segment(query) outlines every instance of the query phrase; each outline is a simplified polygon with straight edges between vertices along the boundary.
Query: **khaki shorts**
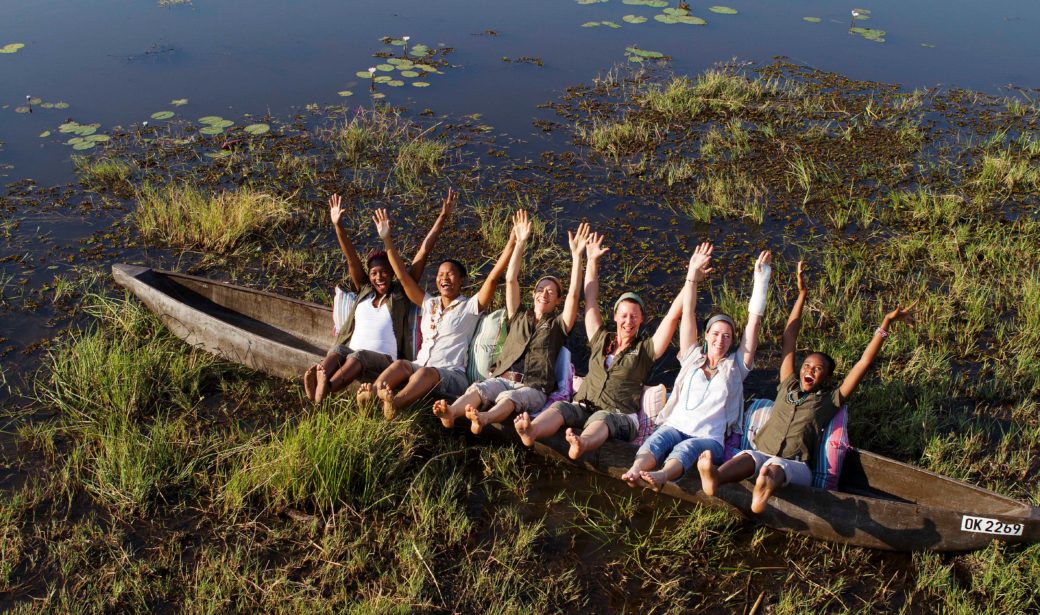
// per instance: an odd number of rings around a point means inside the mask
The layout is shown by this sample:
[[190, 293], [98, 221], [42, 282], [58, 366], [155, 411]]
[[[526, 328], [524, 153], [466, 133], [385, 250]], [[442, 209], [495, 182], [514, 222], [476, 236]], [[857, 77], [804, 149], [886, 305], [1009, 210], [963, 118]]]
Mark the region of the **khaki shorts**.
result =
[[592, 422], [603, 421], [607, 427], [611, 438], [624, 441], [632, 441], [637, 436], [638, 426], [629, 415], [613, 410], [601, 410], [593, 412], [584, 404], [577, 402], [556, 402], [550, 408], [560, 413], [564, 420], [566, 426], [574, 428], [579, 427], [586, 430]]
[[415, 362], [411, 362], [413, 373], [425, 367], [430, 367], [437, 370], [440, 377], [440, 382], [433, 392], [444, 397], [456, 398], [462, 395], [470, 384], [464, 372], [451, 369], [428, 366], [424, 366]]
[[791, 484], [807, 487], [811, 486], [813, 478], [812, 470], [804, 462], [766, 454], [758, 451], [750, 450], [743, 450], [740, 454], [749, 455], [755, 462], [755, 472], [751, 479], [752, 481], [756, 480], [762, 468], [771, 465], [775, 465], [783, 469], [785, 476], [784, 486]]
[[483, 407], [498, 403], [504, 400], [509, 400], [514, 403], [516, 412], [527, 412], [532, 413], [541, 410], [546, 401], [546, 395], [540, 390], [503, 378], [491, 378], [472, 385], [466, 391], [479, 393]]
[[340, 345], [334, 347], [331, 351], [337, 354], [345, 361], [352, 358], [359, 362], [362, 368], [362, 373], [358, 380], [367, 381], [373, 381], [386, 369], [395, 361], [388, 355], [374, 351], [364, 350], [355, 351], [345, 346]]

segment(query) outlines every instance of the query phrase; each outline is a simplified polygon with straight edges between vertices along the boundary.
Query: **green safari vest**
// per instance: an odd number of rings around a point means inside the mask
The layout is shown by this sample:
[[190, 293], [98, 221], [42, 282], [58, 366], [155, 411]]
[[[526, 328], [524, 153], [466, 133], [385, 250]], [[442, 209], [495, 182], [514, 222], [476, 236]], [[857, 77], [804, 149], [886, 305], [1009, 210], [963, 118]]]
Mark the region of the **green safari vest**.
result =
[[[391, 285], [388, 295], [388, 302], [394, 334], [397, 342], [398, 359], [414, 360], [412, 326], [414, 319], [412, 309], [413, 305], [407, 297], [398, 281], [394, 280]], [[363, 301], [370, 300], [376, 294], [374, 287], [370, 284], [364, 284], [358, 292], [357, 299], [353, 307], [350, 311], [333, 346], [348, 346], [354, 331], [356, 307]]]

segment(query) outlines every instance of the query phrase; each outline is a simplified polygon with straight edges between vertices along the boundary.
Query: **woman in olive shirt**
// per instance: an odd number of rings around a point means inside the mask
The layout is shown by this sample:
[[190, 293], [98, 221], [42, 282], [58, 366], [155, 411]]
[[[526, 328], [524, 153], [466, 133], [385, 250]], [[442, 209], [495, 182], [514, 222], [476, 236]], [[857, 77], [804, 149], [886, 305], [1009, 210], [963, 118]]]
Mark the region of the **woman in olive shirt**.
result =
[[[643, 301], [633, 292], [623, 293], [614, 306], [615, 332], [609, 332], [604, 325], [598, 303], [599, 286], [598, 261], [609, 249], [602, 246], [602, 236], [594, 232], [588, 239], [586, 250], [588, 260], [585, 279], [585, 325], [591, 352], [588, 373], [572, 403], [556, 402], [532, 421], [528, 413], [522, 413], [513, 423], [524, 445], [530, 446], [537, 440], [554, 434], [564, 425], [568, 426], [566, 437], [570, 445], [569, 456], [573, 459], [598, 448], [610, 437], [630, 441], [636, 437], [637, 425], [630, 415], [638, 413], [643, 384], [656, 360], [662, 356], [672, 340], [682, 309], [680, 292], [653, 337], [640, 340], [638, 336], [644, 317]], [[580, 436], [573, 428], [581, 428]]]
[[713, 466], [710, 454], [702, 453], [697, 463], [704, 492], [712, 497], [721, 485], [757, 476], [751, 506], [752, 512], [761, 513], [775, 490], [791, 483], [808, 487], [812, 480], [812, 469], [809, 465], [815, 458], [821, 432], [843, 404], [847, 402], [877, 355], [892, 323], [901, 321], [914, 324], [912, 313], [917, 301], [905, 308], [898, 308], [887, 314], [860, 358], [838, 387], [831, 386], [830, 382], [835, 366], [834, 360], [823, 352], [811, 352], [803, 362], [799, 374], [795, 373], [795, 353], [802, 312], [807, 293], [803, 278], [803, 263], [799, 261], [797, 270], [799, 294], [784, 330], [778, 394], [769, 417], [755, 438], [755, 449], [743, 451], [717, 469]]

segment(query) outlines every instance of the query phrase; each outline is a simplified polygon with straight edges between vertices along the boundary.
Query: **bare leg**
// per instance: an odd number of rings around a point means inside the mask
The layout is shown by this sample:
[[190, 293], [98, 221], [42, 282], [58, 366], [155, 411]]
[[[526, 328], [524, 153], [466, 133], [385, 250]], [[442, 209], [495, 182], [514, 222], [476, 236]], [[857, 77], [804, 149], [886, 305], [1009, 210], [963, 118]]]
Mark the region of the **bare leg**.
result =
[[655, 457], [650, 452], [641, 453], [636, 456], [630, 469], [624, 473], [621, 477], [630, 487], [635, 487], [639, 485], [642, 480], [640, 473], [651, 470], [655, 468], [657, 463]]
[[397, 360], [381, 373], [371, 387], [382, 402], [384, 415], [388, 420], [393, 418], [396, 409], [393, 404], [394, 400], [393, 388], [408, 380], [414, 370], [410, 361]]
[[708, 496], [714, 496], [719, 486], [726, 484], [740, 481], [753, 475], [755, 470], [755, 460], [748, 454], [739, 454], [716, 469], [713, 463], [710, 451], [703, 451], [698, 459], [697, 466], [701, 479], [701, 488]]
[[[329, 383], [328, 374], [334, 373], [339, 369], [343, 362], [343, 358], [336, 352], [330, 352], [324, 359], [313, 368], [313, 386], [308, 392], [308, 397], [319, 404], [326, 396]], [[311, 370], [305, 374], [305, 390], [308, 390], [308, 380], [311, 375]]]
[[676, 480], [682, 476], [684, 472], [682, 463], [675, 459], [668, 459], [660, 471], [652, 472], [644, 471], [640, 473], [641, 478], [648, 483], [654, 491], [660, 491], [663, 486], [668, 482]]
[[356, 358], [348, 357], [339, 369], [334, 371], [334, 375], [329, 380], [330, 394], [336, 393], [344, 389], [362, 375], [363, 371], [363, 366]]
[[514, 422], [514, 426], [524, 445], [530, 447], [535, 441], [556, 433], [564, 424], [564, 417], [553, 406], [538, 415], [533, 422], [528, 413], [524, 412], [518, 416]]
[[768, 465], [763, 468], [758, 477], [754, 488], [751, 506], [751, 511], [755, 513], [762, 513], [765, 509], [768, 501], [776, 489], [782, 486], [786, 481], [786, 476], [784, 471], [780, 466], [774, 465]]
[[504, 399], [485, 412], [480, 412], [478, 408], [471, 405], [467, 405], [465, 411], [466, 417], [470, 419], [472, 423], [471, 428], [472, 433], [479, 435], [484, 427], [493, 423], [501, 423], [516, 409], [516, 405], [512, 400]]
[[396, 395], [392, 395], [388, 398], [383, 396], [383, 387], [379, 392], [380, 396], [384, 403], [384, 414], [388, 408], [388, 403], [394, 412], [415, 402], [436, 389], [441, 379], [437, 369], [429, 367], [422, 367], [411, 374], [404, 386]]
[[464, 414], [467, 406], [481, 403], [480, 395], [475, 391], [468, 391], [451, 404], [443, 400], [438, 400], [434, 402], [433, 409], [433, 414], [440, 420], [445, 428], [449, 428], [453, 427], [456, 420]]
[[609, 438], [609, 430], [605, 421], [597, 420], [586, 426], [580, 435], [576, 434], [570, 427], [566, 432], [566, 440], [571, 444], [567, 455], [573, 460], [577, 460], [582, 454], [593, 451], [599, 448]]

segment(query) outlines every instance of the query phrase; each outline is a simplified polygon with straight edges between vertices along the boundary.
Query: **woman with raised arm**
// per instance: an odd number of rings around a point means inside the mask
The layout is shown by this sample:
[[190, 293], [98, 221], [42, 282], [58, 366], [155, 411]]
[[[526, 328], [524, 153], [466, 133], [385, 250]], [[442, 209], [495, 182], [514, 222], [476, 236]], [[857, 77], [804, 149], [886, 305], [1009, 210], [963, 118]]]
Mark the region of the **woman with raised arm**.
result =
[[[346, 259], [352, 290], [357, 293], [357, 298], [327, 356], [319, 363], [308, 369], [304, 376], [304, 388], [308, 398], [320, 404], [328, 395], [339, 392], [358, 379], [371, 381], [397, 358], [411, 358], [413, 342], [408, 324], [408, 315], [411, 307], [385, 253], [372, 251], [367, 258], [367, 278], [358, 253], [350, 237], [342, 226], [343, 212], [340, 195], [334, 194], [329, 198], [330, 216], [340, 248]], [[454, 207], [456, 194], [450, 187], [436, 219], [403, 276], [415, 281], [421, 278], [429, 255]]]
[[717, 463], [722, 463], [725, 435], [740, 429], [743, 404], [743, 383], [752, 368], [767, 300], [771, 255], [763, 251], [756, 261], [753, 272], [753, 289], [748, 308], [749, 317], [740, 346], [735, 348], [735, 323], [728, 315], [721, 314], [711, 317], [705, 326], [704, 349], [698, 344], [696, 309], [697, 285], [710, 273], [711, 243], [702, 243], [691, 256], [683, 294], [683, 309], [680, 330], [680, 372], [676, 380], [675, 388], [658, 417], [659, 426], [640, 447], [631, 467], [621, 478], [634, 487], [642, 480], [655, 490], [660, 490], [667, 482], [676, 480], [693, 467], [702, 453]]
[[503, 421], [515, 411], [532, 413], [539, 411], [556, 388], [554, 370], [558, 355], [576, 321], [581, 281], [581, 262], [589, 232], [588, 224], [580, 224], [576, 232], [567, 232], [572, 259], [569, 290], [561, 313], [557, 314], [556, 309], [564, 298], [561, 280], [548, 274], [538, 279], [532, 292], [532, 307], [522, 306], [519, 276], [523, 255], [531, 233], [531, 223], [526, 212], [521, 210], [515, 214], [513, 232], [516, 242], [506, 273], [505, 293], [507, 316], [507, 335], [499, 358], [491, 370], [491, 378], [472, 385], [452, 405], [441, 399], [434, 403], [433, 411], [445, 427], [451, 427], [463, 413], [471, 422], [471, 431], [478, 435], [486, 425]]
[[[593, 232], [587, 241], [586, 252], [588, 259], [585, 278], [585, 323], [591, 353], [588, 372], [572, 403], [556, 402], [532, 421], [528, 413], [522, 413], [514, 421], [515, 428], [524, 444], [530, 447], [536, 440], [555, 434], [564, 424], [569, 427], [565, 435], [570, 445], [568, 455], [573, 459], [598, 448], [610, 437], [630, 442], [637, 434], [637, 424], [632, 417], [638, 412], [643, 384], [656, 360], [664, 354], [674, 334], [682, 306], [678, 295], [653, 337], [640, 340], [638, 335], [644, 319], [644, 305], [639, 296], [631, 292], [623, 293], [613, 305], [617, 331], [611, 332], [604, 327], [598, 304], [599, 281], [598, 260], [609, 250], [602, 245], [602, 236]], [[583, 428], [580, 436], [572, 428]]]
[[[493, 269], [475, 296], [468, 298], [460, 294], [467, 275], [465, 267], [455, 259], [444, 259], [438, 267], [436, 282], [439, 294], [435, 296], [424, 292], [415, 280], [405, 274], [406, 266], [393, 244], [390, 219], [384, 209], [378, 209], [373, 217], [378, 234], [382, 238], [388, 259], [408, 298], [421, 309], [422, 346], [415, 360], [398, 359], [383, 371], [371, 385], [362, 385], [357, 392], [358, 403], [368, 403], [374, 392], [382, 402], [384, 415], [388, 420], [393, 418], [398, 410], [435, 391], [440, 395], [454, 397], [461, 395], [469, 385], [465, 374], [469, 343], [475, 331], [480, 314], [486, 310], [493, 300], [498, 281], [506, 267], [515, 243], [512, 233]], [[393, 390], [404, 385], [395, 395]]]
[[806, 356], [798, 373], [795, 372], [795, 355], [803, 308], [807, 293], [803, 278], [803, 262], [799, 261], [797, 272], [799, 293], [784, 330], [778, 394], [769, 417], [755, 437], [755, 449], [743, 451], [717, 469], [708, 454], [702, 454], [697, 463], [704, 492], [713, 496], [721, 485], [757, 476], [750, 509], [757, 514], [763, 512], [769, 499], [776, 489], [792, 483], [803, 486], [811, 485], [813, 470], [809, 464], [814, 462], [821, 433], [843, 404], [847, 402], [876, 357], [892, 323], [903, 321], [912, 325], [914, 321], [912, 313], [917, 301], [904, 308], [898, 308], [887, 314], [860, 358], [839, 385], [833, 387], [831, 380], [835, 367], [834, 359], [822, 352], [813, 352]]

